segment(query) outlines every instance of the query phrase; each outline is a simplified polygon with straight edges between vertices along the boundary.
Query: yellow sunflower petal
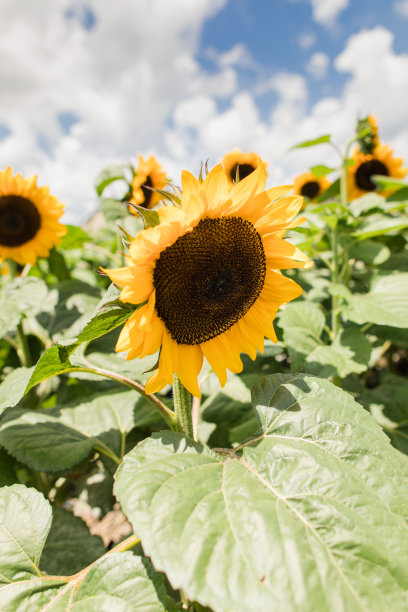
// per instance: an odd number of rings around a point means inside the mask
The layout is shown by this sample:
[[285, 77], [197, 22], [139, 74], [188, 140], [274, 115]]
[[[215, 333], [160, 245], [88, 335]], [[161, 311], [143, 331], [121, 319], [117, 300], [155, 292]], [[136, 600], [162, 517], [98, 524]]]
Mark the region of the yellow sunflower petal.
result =
[[219, 342], [217, 338], [208, 341], [201, 344], [201, 348], [204, 356], [218, 377], [221, 387], [225, 387], [224, 386], [227, 380], [227, 376], [226, 367], [223, 357], [223, 345]]
[[203, 354], [200, 347], [197, 345], [184, 345], [177, 345], [177, 373], [183, 386], [193, 395], [199, 398], [202, 396], [198, 385], [198, 375], [202, 367], [203, 361]]

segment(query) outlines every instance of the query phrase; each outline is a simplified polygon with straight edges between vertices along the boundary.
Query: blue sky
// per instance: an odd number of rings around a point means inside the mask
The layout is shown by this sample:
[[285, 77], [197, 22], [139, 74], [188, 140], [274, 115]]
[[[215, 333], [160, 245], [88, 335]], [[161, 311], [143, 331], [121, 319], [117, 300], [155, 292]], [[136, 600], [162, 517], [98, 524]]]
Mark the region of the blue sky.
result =
[[115, 11], [110, 0], [3, 0], [0, 35], [0, 168], [10, 165], [25, 175], [37, 174], [39, 184], [49, 184], [53, 193], [66, 203], [65, 222], [82, 223], [97, 207], [93, 183], [96, 175], [107, 163], [136, 162], [138, 154], [155, 154], [168, 174], [178, 183], [182, 167], [197, 173], [201, 160], [209, 159], [210, 166], [221, 160], [224, 154], [236, 148], [259, 153], [268, 164], [270, 185], [286, 183], [315, 163], [336, 163], [333, 153], [322, 146], [314, 150], [286, 152], [296, 142], [330, 132], [341, 146], [351, 136], [357, 115], [373, 113], [379, 118], [381, 139], [394, 147], [396, 153], [408, 160], [408, 0], [177, 0], [115, 0]]

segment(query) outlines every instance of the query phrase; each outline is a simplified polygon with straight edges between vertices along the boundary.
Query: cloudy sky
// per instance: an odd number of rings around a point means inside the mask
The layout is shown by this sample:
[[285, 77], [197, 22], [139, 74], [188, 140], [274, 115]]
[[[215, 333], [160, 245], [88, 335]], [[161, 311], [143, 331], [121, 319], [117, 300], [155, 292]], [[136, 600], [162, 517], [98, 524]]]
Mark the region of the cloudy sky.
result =
[[380, 137], [408, 162], [408, 0], [187, 0], [17, 0], [2, 0], [0, 15], [0, 169], [10, 165], [25, 175], [38, 174], [38, 184], [49, 184], [53, 193], [66, 203], [65, 223], [81, 223], [97, 208], [93, 179], [104, 166], [112, 163], [137, 162], [137, 155], [154, 153], [176, 184], [184, 167], [197, 174], [201, 160], [209, 159], [210, 167], [235, 148], [259, 153], [268, 163], [268, 185], [284, 184], [315, 163], [336, 163], [328, 146], [287, 152], [294, 143], [330, 132], [341, 146], [351, 137], [357, 115], [376, 114], [380, 125]]

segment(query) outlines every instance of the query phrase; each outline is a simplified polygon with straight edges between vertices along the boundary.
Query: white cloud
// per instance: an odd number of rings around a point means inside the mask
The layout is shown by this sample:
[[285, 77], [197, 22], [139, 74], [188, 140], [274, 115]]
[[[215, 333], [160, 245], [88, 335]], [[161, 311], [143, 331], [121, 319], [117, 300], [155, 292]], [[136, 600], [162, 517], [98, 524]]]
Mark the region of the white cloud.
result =
[[313, 15], [315, 21], [327, 27], [333, 26], [340, 12], [344, 10], [349, 4], [349, 0], [310, 0], [312, 5]]
[[[117, 0], [118, 10], [112, 11], [111, 0], [89, 0], [87, 5], [66, 0], [44, 0], [40, 3], [24, 0], [3, 0], [0, 30], [0, 115], [12, 132], [0, 141], [0, 167], [11, 165], [25, 174], [38, 173], [40, 184], [49, 184], [52, 192], [67, 204], [66, 222], [81, 222], [97, 205], [93, 187], [94, 176], [107, 164], [136, 161], [138, 153], [155, 154], [175, 182], [179, 182], [181, 167], [197, 173], [201, 160], [210, 159], [210, 167], [236, 146], [245, 151], [257, 151], [268, 163], [269, 185], [289, 182], [297, 174], [316, 163], [337, 164], [335, 155], [328, 146], [287, 152], [294, 143], [330, 132], [341, 146], [350, 138], [358, 114], [374, 113], [379, 119], [381, 139], [395, 146], [396, 153], [408, 159], [408, 55], [394, 53], [392, 33], [381, 27], [363, 31], [351, 37], [332, 65], [348, 78], [344, 90], [338, 97], [324, 98], [310, 108], [307, 79], [300, 74], [281, 71], [267, 76], [250, 89], [239, 90], [239, 68], [251, 68], [252, 59], [244, 45], [238, 44], [222, 54], [213, 53], [215, 72], [205, 72], [196, 59], [203, 23], [223, 6], [227, 0], [137, 0]], [[324, 74], [326, 59], [316, 52], [308, 65], [315, 78]], [[59, 113], [72, 113], [78, 120], [67, 133], [60, 127]], [[257, 98], [272, 100], [269, 111], [260, 113]], [[89, 17], [89, 9], [95, 20], [94, 28], [86, 30], [83, 25]], [[263, 69], [255, 65], [256, 78], [260, 79]]]
[[223, 67], [236, 66], [239, 68], [244, 68], [256, 70], [258, 67], [255, 61], [251, 55], [247, 47], [242, 42], [234, 45], [231, 49], [223, 53], [218, 53], [215, 49], [211, 48], [206, 51], [208, 57], [216, 62], [219, 66]]
[[312, 47], [315, 43], [316, 41], [316, 35], [312, 33], [306, 33], [301, 35], [298, 39], [298, 44], [304, 49], [308, 49]]
[[315, 52], [310, 58], [308, 63], [306, 67], [307, 72], [314, 78], [319, 80], [325, 78], [329, 69], [330, 59], [328, 55], [322, 52]]
[[401, 16], [405, 18], [408, 18], [408, 0], [399, 0], [401, 1], [393, 3], [393, 8], [396, 13]]
[[[67, 0], [33, 3], [29, 0], [3, 0], [0, 30], [0, 111], [12, 133], [0, 142], [0, 167], [12, 164], [19, 172], [39, 174], [39, 184], [49, 181], [52, 192], [68, 203], [68, 216], [82, 215], [94, 206], [93, 181], [96, 173], [104, 164], [126, 158], [136, 159], [138, 153], [163, 152], [163, 130], [172, 108], [182, 99], [204, 93], [217, 98], [233, 94], [237, 87], [236, 72], [231, 66], [222, 66], [216, 73], [206, 74], [194, 59], [199, 45], [199, 37], [204, 21], [222, 8], [227, 0], [172, 0], [118, 0], [113, 11], [110, 0], [89, 0], [86, 4]], [[58, 114], [69, 111], [79, 118], [68, 138], [59, 125]], [[87, 12], [93, 16], [95, 26], [88, 30], [84, 27]]]

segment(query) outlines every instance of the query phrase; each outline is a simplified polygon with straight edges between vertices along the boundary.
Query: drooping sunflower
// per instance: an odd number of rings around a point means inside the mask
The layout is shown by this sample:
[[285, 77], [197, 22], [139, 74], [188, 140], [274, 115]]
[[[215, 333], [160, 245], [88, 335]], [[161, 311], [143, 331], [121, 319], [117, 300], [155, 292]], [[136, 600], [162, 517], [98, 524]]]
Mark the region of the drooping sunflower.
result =
[[[348, 192], [349, 200], [353, 200], [376, 189], [376, 184], [370, 179], [375, 174], [397, 178], [403, 178], [407, 172], [407, 168], [403, 167], [403, 159], [393, 157], [393, 150], [387, 145], [380, 144], [374, 150], [372, 154], [365, 154], [360, 152], [356, 149], [353, 154], [352, 158], [354, 162], [348, 169]], [[382, 195], [390, 195], [390, 190], [378, 192]]]
[[305, 172], [295, 178], [294, 183], [293, 193], [307, 198], [314, 203], [320, 195], [329, 187], [331, 183], [325, 176], [318, 178], [311, 172]]
[[248, 153], [243, 153], [237, 149], [236, 149], [231, 153], [226, 154], [221, 162], [225, 170], [229, 184], [233, 185], [237, 183], [237, 179], [240, 181], [245, 178], [255, 170], [256, 170], [261, 163], [266, 167], [266, 163], [262, 161], [258, 154], [252, 152]]
[[[151, 209], [158, 203], [161, 198], [160, 194], [151, 189], [157, 189], [161, 190], [167, 185], [166, 175], [161, 166], [153, 155], [146, 160], [139, 154], [139, 163], [137, 167], [135, 175], [132, 182], [132, 196], [130, 199], [131, 202], [146, 209]], [[130, 206], [130, 212], [135, 212]]]
[[8, 167], [5, 171], [0, 171], [0, 261], [9, 258], [22, 265], [29, 263], [34, 265], [38, 257], [47, 257], [51, 248], [58, 243], [61, 237], [66, 234], [66, 227], [58, 222], [64, 211], [64, 206], [56, 197], [51, 195], [47, 186], [37, 187], [37, 175], [26, 179], [18, 172], [14, 177], [12, 168]]
[[362, 153], [368, 154], [372, 154], [374, 150], [379, 144], [378, 128], [378, 124], [376, 119], [374, 115], [370, 115], [358, 120], [357, 125], [357, 134], [359, 135], [358, 140], [359, 148]]
[[217, 165], [201, 183], [187, 171], [182, 172], [181, 208], [166, 206], [158, 209], [159, 225], [142, 230], [131, 243], [125, 267], [105, 271], [114, 283], [121, 287], [120, 300], [136, 304], [145, 303], [128, 319], [118, 339], [116, 351], [128, 351], [127, 360], [152, 354], [160, 350], [158, 368], [146, 383], [146, 393], [154, 393], [172, 382], [175, 371], [182, 383], [193, 395], [200, 396], [197, 378], [205, 357], [216, 373], [222, 386], [226, 383], [227, 368], [233, 372], [242, 371], [241, 353], [247, 353], [254, 360], [257, 350], [263, 352], [264, 335], [276, 342], [273, 320], [280, 306], [299, 296], [303, 291], [296, 283], [282, 274], [280, 270], [295, 267], [311, 267], [308, 258], [294, 246], [282, 239], [286, 230], [302, 223], [304, 218], [293, 220], [302, 205], [302, 198], [295, 196], [284, 197], [290, 190], [290, 186], [276, 187], [264, 191], [266, 172], [263, 165], [231, 188], [228, 183], [223, 166]]

